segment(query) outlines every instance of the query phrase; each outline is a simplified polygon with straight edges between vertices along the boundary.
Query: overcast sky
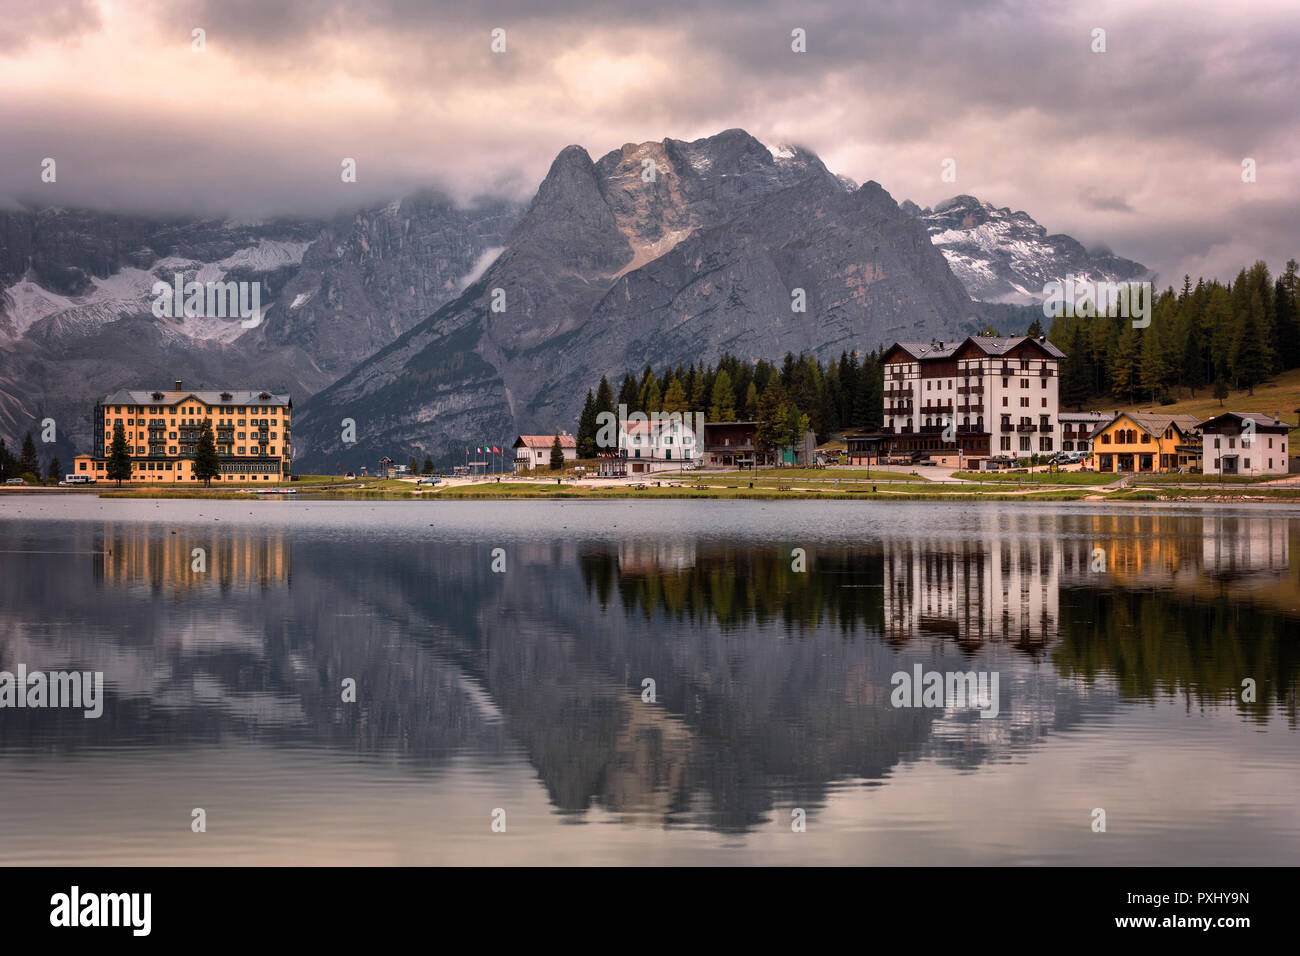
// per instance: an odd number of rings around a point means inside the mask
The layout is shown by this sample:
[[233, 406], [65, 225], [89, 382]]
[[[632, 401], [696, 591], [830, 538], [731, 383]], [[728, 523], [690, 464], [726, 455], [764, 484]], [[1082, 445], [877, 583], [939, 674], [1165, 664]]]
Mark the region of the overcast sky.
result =
[[[576, 142], [596, 157], [627, 142], [695, 138], [740, 126], [767, 143], [794, 142], [816, 151], [832, 170], [927, 206], [960, 192], [1029, 213], [1047, 228], [1141, 261], [1175, 285], [1184, 272], [1230, 278], [1240, 266], [1263, 257], [1275, 272], [1300, 249], [1300, 3], [1273, 0], [1242, 3], [1051, 0], [896, 0], [624, 2], [620, 0], [290, 0], [0, 0], [0, 199], [129, 211], [177, 210], [253, 216], [330, 211], [396, 197], [420, 185], [438, 185], [465, 199], [481, 192], [529, 197], [559, 149]], [[343, 157], [357, 160], [357, 183], [339, 181]], [[57, 161], [57, 183], [41, 183], [41, 160]], [[490, 51], [492, 29], [505, 29], [506, 53]], [[807, 53], [791, 52], [793, 29], [806, 30]], [[1257, 162], [1257, 183], [1242, 183], [1242, 160]], [[940, 180], [945, 158], [956, 160], [956, 183]], [[1092, 52], [1096, 28], [1105, 29], [1106, 53]], [[204, 52], [191, 49], [196, 27], [207, 34]]]

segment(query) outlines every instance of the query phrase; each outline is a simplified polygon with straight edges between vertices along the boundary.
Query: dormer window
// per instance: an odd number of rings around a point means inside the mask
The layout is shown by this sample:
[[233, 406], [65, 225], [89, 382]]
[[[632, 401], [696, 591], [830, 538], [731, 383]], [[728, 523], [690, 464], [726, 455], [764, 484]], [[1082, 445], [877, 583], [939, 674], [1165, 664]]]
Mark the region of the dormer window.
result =
[[151, 395], [152, 400], [156, 402], [162, 401], [163, 397], [163, 393], [155, 391]]
[[224, 403], [229, 403], [232, 399], [231, 393], [227, 392], [223, 392], [220, 396], [221, 401]]

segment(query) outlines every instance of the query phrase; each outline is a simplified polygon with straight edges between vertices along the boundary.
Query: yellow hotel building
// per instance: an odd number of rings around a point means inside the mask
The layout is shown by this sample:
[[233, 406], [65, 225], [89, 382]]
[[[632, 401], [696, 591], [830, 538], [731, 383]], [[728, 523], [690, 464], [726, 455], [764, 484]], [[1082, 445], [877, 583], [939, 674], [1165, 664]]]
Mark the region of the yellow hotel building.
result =
[[132, 482], [194, 482], [193, 462], [204, 418], [211, 419], [221, 471], [215, 482], [271, 483], [290, 479], [292, 402], [289, 395], [253, 390], [185, 390], [178, 380], [171, 391], [119, 390], [96, 404], [93, 422], [94, 446], [92, 454], [75, 457], [75, 475], [87, 475], [97, 481], [107, 481], [107, 464], [116, 425], [122, 424], [132, 462]]
[[1096, 429], [1092, 436], [1092, 463], [1097, 472], [1135, 473], [1159, 473], [1196, 470], [1200, 463], [1200, 436], [1197, 417], [1189, 415], [1164, 415], [1146, 412], [1122, 412]]

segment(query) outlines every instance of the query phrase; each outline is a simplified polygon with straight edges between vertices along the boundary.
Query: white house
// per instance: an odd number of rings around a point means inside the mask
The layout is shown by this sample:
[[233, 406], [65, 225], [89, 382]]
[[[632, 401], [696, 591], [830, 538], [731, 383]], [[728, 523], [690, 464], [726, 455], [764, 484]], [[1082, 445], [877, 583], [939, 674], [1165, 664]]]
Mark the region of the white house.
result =
[[1274, 417], [1257, 413], [1227, 412], [1201, 423], [1200, 427], [1203, 438], [1203, 473], [1207, 475], [1286, 475], [1289, 469], [1288, 441], [1290, 432], [1295, 426]]
[[[556, 436], [552, 435], [519, 435], [513, 445], [515, 471], [549, 468], [551, 452]], [[561, 431], [559, 438], [565, 461], [570, 462], [577, 459], [576, 437]]]
[[680, 420], [682, 416], [654, 420], [620, 420], [618, 438], [620, 456], [627, 460], [629, 472], [638, 473], [680, 468], [684, 462], [693, 462], [701, 453], [694, 430], [688, 422]]
[[1058, 416], [1061, 432], [1061, 452], [1081, 452], [1087, 454], [1092, 453], [1092, 435], [1100, 426], [1113, 420], [1113, 415], [1098, 411], [1078, 412], [1061, 411]]
[[880, 440], [883, 455], [924, 456], [945, 465], [994, 457], [1024, 458], [1055, 453], [1061, 449], [1059, 414], [1059, 363], [1065, 354], [1046, 338], [974, 336], [960, 340], [923, 343], [896, 343], [883, 353], [883, 426], [879, 435], [861, 436]]

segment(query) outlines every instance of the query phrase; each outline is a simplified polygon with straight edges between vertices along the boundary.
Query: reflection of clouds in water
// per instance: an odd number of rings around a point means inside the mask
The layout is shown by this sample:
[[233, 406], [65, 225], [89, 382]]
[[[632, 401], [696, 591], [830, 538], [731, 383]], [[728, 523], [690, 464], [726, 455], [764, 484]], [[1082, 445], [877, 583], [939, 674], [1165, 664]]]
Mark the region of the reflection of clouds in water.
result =
[[[331, 535], [316, 514], [304, 541], [285, 534], [273, 549], [249, 526], [225, 541], [231, 568], [248, 568], [247, 587], [169, 590], [165, 523], [117, 535], [124, 574], [95, 587], [61, 589], [57, 627], [37, 630], [32, 608], [0, 615], [5, 651], [58, 649], [63, 659], [94, 658], [110, 678], [126, 674], [116, 694], [125, 740], [179, 749], [218, 739], [318, 747], [327, 758], [357, 753], [384, 758], [398, 776], [450, 768], [461, 758], [489, 768], [519, 746], [551, 806], [572, 817], [752, 835], [788, 803], [809, 808], [814, 820], [849, 782], [884, 784], [921, 767], [990, 771], [1127, 718], [1121, 702], [1204, 690], [1213, 702], [1225, 675], [1249, 666], [1293, 688], [1296, 672], [1277, 652], [1287, 622], [1266, 606], [1210, 617], [1178, 596], [1175, 576], [1154, 588], [1152, 575], [1189, 575], [1224, 598], [1212, 574], [1225, 566], [1294, 582], [1288, 566], [1290, 522], [1262, 518], [1207, 521], [1198, 516], [978, 509], [946, 520], [899, 505], [903, 533], [868, 535], [797, 508], [796, 533], [762, 510], [731, 507], [720, 512], [733, 527], [756, 523], [767, 537], [680, 534], [681, 512], [640, 501], [633, 506], [568, 508], [513, 538], [502, 531], [499, 505], [450, 512], [455, 527], [430, 529], [424, 541], [389, 540], [410, 518], [400, 507], [372, 512], [378, 527], [352, 525], [345, 507]], [[1000, 717], [985, 721], [974, 711], [891, 708], [889, 675], [917, 661], [940, 671], [996, 670], [1000, 675]], [[1116, 566], [1099, 576], [1083, 565], [1098, 542], [1115, 550]], [[509, 546], [509, 573], [491, 574], [489, 552], [499, 542]], [[294, 572], [264, 585], [267, 554]], [[3, 741], [38, 740], [49, 729], [29, 723]], [[808, 573], [790, 570], [791, 546], [808, 548]], [[359, 682], [356, 706], [338, 700], [343, 677]], [[66, 727], [63, 746], [91, 741], [86, 728]], [[815, 513], [875, 522], [858, 511], [831, 507]], [[656, 680], [658, 702], [640, 701], [641, 679]], [[1218, 558], [1207, 560], [1206, 535], [1221, 537]], [[149, 704], [148, 710], [123, 709], [123, 697]]]

